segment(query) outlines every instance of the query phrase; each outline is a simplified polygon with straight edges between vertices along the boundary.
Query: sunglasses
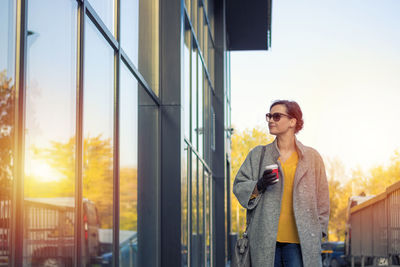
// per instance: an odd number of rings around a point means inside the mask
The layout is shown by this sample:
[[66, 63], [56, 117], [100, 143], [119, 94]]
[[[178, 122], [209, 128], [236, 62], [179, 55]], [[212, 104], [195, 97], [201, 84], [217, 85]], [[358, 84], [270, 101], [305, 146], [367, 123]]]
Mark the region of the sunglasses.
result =
[[272, 113], [267, 113], [266, 115], [266, 119], [269, 123], [272, 120], [276, 122], [280, 121], [281, 117], [284, 116], [290, 118], [288, 119], [292, 118], [291, 116], [286, 114], [280, 113], [276, 113], [270, 114]]

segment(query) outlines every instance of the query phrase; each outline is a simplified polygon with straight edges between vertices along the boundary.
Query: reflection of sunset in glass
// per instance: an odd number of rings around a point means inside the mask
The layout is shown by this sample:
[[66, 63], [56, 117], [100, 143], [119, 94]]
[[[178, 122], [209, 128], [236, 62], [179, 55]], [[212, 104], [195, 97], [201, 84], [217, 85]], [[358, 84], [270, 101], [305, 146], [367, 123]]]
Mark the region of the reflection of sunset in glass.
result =
[[[76, 48], [74, 41], [76, 37], [77, 3], [63, 1], [55, 4], [51, 1], [37, 1], [33, 0], [27, 3], [29, 12], [27, 19], [28, 34], [26, 51], [28, 63], [26, 69], [26, 102], [23, 109], [25, 113], [24, 146], [24, 215], [26, 219], [23, 229], [23, 234], [26, 239], [25, 248], [23, 253], [24, 261], [24, 266], [46, 266], [51, 263], [59, 267], [61, 260], [48, 259], [47, 255], [61, 249], [65, 257], [72, 258], [74, 241], [73, 228], [75, 221], [74, 197], [75, 193], [75, 150], [76, 86]], [[49, 241], [62, 240], [55, 246], [49, 246]], [[50, 28], [48, 20], [52, 21]]]
[[[102, 253], [109, 252], [113, 242], [113, 227], [114, 223], [113, 218], [113, 166], [114, 162], [113, 149], [114, 142], [113, 129], [114, 122], [113, 111], [114, 96], [113, 85], [114, 80], [113, 65], [113, 50], [109, 47], [107, 42], [89, 19], [85, 23], [85, 65], [83, 99], [84, 110], [83, 115], [83, 135], [84, 139], [83, 150], [83, 197], [93, 203], [94, 210], [86, 212], [88, 215], [87, 220], [89, 225], [91, 224], [89, 214], [96, 214], [97, 219], [92, 223], [94, 231], [92, 235], [88, 233], [87, 238], [91, 248], [89, 254], [93, 257], [97, 256], [100, 250], [98, 247], [99, 242], [107, 243], [108, 248], [104, 248]], [[89, 263], [88, 266], [96, 266]], [[82, 218], [85, 222], [86, 217]]]
[[30, 160], [29, 164], [30, 165], [26, 167], [26, 175], [31, 177], [39, 181], [44, 182], [59, 181], [63, 178], [58, 171], [51, 167], [46, 161], [42, 160], [34, 159], [34, 158]]

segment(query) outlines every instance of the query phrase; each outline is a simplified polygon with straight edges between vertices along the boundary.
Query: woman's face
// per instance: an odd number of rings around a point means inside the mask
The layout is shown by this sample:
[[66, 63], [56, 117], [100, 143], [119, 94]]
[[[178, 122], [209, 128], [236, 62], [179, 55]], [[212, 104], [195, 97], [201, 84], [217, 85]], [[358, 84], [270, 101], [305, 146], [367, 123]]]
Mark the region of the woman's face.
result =
[[272, 118], [269, 120], [268, 125], [270, 134], [275, 135], [279, 135], [287, 133], [288, 131], [292, 131], [292, 129], [294, 134], [294, 132], [296, 124], [296, 119], [294, 118], [290, 118], [288, 115], [287, 110], [285, 105], [274, 105], [270, 111], [270, 114], [274, 114], [276, 113], [283, 114], [282, 116], [281, 114], [279, 121], [277, 121]]

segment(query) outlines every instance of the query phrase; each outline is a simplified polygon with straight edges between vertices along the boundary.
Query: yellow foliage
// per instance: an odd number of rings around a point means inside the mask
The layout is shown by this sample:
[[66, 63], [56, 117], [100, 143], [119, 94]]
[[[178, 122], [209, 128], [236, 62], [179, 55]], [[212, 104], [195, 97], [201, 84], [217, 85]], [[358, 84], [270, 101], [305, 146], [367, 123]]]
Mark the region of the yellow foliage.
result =
[[0, 72], [0, 149], [0, 199], [4, 200], [6, 199], [10, 199], [12, 190], [12, 182], [13, 176], [12, 172], [14, 159], [13, 160], [14, 154], [13, 148], [14, 142], [14, 112], [15, 108], [14, 104], [15, 98], [15, 87], [11, 78], [7, 77], [6, 69]]
[[120, 230], [130, 230], [137, 231], [137, 192], [138, 194], [137, 185], [137, 168], [121, 168], [120, 171]]

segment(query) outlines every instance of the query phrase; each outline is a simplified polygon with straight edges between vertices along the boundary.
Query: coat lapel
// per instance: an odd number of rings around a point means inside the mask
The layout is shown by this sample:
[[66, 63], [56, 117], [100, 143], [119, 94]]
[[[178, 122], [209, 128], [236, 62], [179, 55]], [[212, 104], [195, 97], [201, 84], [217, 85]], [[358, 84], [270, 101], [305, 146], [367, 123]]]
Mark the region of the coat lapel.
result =
[[275, 140], [273, 142], [272, 157], [274, 162], [278, 163], [278, 159], [280, 156], [280, 152], [277, 144], [277, 140], [275, 137]]
[[294, 183], [293, 188], [296, 188], [300, 180], [304, 177], [306, 173], [309, 168], [309, 164], [306, 159], [305, 156], [305, 148], [303, 144], [299, 141], [298, 141], [296, 137], [296, 144], [297, 150], [299, 157], [298, 165], [297, 166], [294, 179]]

